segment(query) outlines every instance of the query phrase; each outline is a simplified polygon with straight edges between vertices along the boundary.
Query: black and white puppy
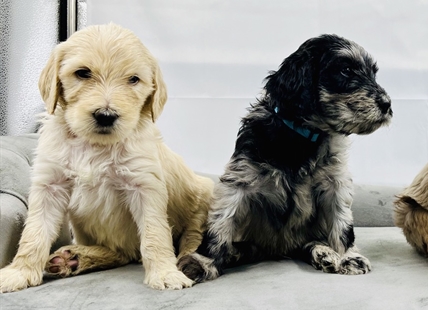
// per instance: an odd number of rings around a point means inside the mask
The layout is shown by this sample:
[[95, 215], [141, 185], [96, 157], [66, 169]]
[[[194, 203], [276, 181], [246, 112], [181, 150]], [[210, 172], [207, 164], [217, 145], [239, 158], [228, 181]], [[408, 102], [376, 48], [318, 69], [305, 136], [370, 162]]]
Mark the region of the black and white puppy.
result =
[[353, 195], [353, 185], [347, 166], [348, 136], [352, 134], [368, 134], [389, 123], [392, 117], [391, 100], [385, 91], [376, 81], [377, 64], [361, 46], [337, 35], [323, 35], [308, 40], [300, 46], [298, 50], [285, 59], [278, 70], [267, 77], [264, 92], [258, 102], [250, 107], [238, 133], [235, 150], [219, 182], [216, 186], [208, 222], [209, 230], [197, 252], [183, 257], [179, 262], [179, 267], [188, 277], [200, 282], [218, 277], [227, 266], [280, 257], [296, 257], [325, 272], [347, 274], [363, 274], [369, 272], [371, 268], [369, 260], [360, 254], [354, 244], [353, 216], [350, 209]]

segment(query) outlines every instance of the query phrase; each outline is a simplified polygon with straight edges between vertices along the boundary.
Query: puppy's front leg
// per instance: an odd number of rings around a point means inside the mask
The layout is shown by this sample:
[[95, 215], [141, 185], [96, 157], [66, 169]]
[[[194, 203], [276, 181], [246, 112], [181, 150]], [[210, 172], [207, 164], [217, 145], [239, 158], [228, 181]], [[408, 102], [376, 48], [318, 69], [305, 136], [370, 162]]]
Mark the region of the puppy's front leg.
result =
[[354, 245], [346, 251], [341, 260], [339, 267], [338, 273], [343, 274], [352, 275], [356, 275], [368, 273], [371, 269], [371, 265], [369, 260], [367, 258], [360, 254], [356, 246]]
[[[48, 259], [50, 247], [57, 237], [61, 226], [69, 199], [68, 180], [57, 171], [50, 171], [49, 166], [40, 165], [42, 171], [37, 171], [38, 166], [35, 166], [36, 176], [31, 187], [29, 198], [29, 208], [28, 215], [22, 235], [19, 244], [19, 248], [16, 255], [11, 264], [0, 270], [0, 291], [4, 293], [23, 289], [29, 286], [36, 286], [42, 283], [43, 269]], [[52, 176], [56, 176], [54, 181]]]
[[[365, 274], [371, 270], [371, 266], [369, 260], [363, 256], [359, 254], [357, 249], [354, 244], [355, 237], [354, 232], [352, 212], [350, 208], [352, 201], [353, 188], [351, 179], [344, 173], [339, 173], [337, 177], [329, 176], [323, 184], [318, 188], [319, 194], [317, 203], [322, 209], [327, 227], [328, 243], [332, 249], [340, 255], [341, 259], [339, 263], [336, 267], [336, 272], [343, 274]], [[314, 249], [319, 249], [319, 247], [314, 247]], [[316, 257], [315, 252], [312, 257]]]
[[202, 241], [204, 232], [206, 231], [206, 220], [207, 214], [206, 216], [207, 211], [203, 208], [201, 208], [197, 212], [193, 214], [192, 218], [189, 219], [187, 226], [182, 234], [180, 238], [178, 255], [177, 259], [180, 260], [184, 256], [191, 254], [195, 252]]
[[172, 239], [172, 232], [167, 220], [167, 207], [168, 199], [167, 190], [163, 182], [153, 176], [150, 180], [146, 180], [145, 185], [137, 186], [133, 189], [128, 189], [126, 194], [132, 215], [138, 227], [141, 242], [140, 246], [143, 264], [146, 272], [144, 282], [154, 289], [181, 289], [185, 287], [192, 287], [193, 281], [186, 277], [182, 272], [177, 269]]

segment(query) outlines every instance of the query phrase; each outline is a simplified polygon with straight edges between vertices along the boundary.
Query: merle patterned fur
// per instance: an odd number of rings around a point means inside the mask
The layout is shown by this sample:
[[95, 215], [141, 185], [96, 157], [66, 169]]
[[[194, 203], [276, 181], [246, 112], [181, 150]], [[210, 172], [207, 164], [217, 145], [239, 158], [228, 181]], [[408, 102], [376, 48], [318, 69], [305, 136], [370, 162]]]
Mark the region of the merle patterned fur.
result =
[[308, 40], [300, 46], [298, 50], [285, 59], [277, 71], [272, 71], [267, 78], [263, 93], [257, 102], [249, 108], [249, 113], [243, 119], [237, 138], [235, 150], [215, 190], [208, 222], [208, 232], [197, 252], [182, 258], [179, 262], [179, 268], [189, 277], [197, 282], [217, 278], [227, 266], [286, 256], [299, 258], [326, 272], [346, 274], [364, 274], [371, 270], [370, 261], [360, 254], [354, 244], [353, 219], [351, 209], [353, 189], [351, 177], [347, 169], [348, 135], [353, 134], [368, 134], [389, 123], [392, 117], [391, 102], [386, 92], [376, 81], [377, 65], [370, 55], [356, 43], [335, 35], [322, 35]]

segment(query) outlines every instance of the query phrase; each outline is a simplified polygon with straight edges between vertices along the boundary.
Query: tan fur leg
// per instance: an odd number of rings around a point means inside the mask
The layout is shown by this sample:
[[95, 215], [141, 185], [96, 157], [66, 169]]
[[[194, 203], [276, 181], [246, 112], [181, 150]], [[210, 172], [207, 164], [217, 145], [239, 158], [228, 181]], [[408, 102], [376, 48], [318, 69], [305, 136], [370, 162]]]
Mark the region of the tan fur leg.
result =
[[186, 227], [183, 232], [179, 243], [178, 260], [183, 257], [190, 254], [195, 253], [202, 241], [203, 235], [207, 229], [207, 224], [208, 212], [210, 203], [213, 193], [214, 182], [210, 179], [199, 177], [197, 181], [200, 185], [199, 199], [194, 203], [197, 207], [197, 211], [189, 219]]
[[178, 261], [182, 257], [189, 254], [194, 253], [202, 242], [203, 234], [206, 229], [206, 212], [202, 211], [200, 213], [195, 215], [188, 224], [188, 226], [183, 233], [180, 239], [179, 244], [179, 248]]
[[43, 279], [43, 269], [49, 255], [49, 250], [52, 244], [57, 237], [64, 218], [64, 210], [62, 206], [66, 204], [67, 193], [59, 186], [52, 185], [51, 188], [45, 188], [37, 184], [32, 187], [29, 198], [29, 211], [25, 226], [19, 243], [19, 247], [16, 255], [11, 264], [0, 270], [0, 292], [5, 293], [20, 290], [28, 287], [40, 285]]
[[49, 275], [57, 275], [63, 277], [71, 276], [86, 272], [97, 270], [119, 267], [129, 263], [130, 259], [119, 253], [102, 246], [71, 245], [62, 247], [52, 254], [50, 256], [46, 265], [45, 270]]
[[[176, 264], [177, 262], [173, 246], [171, 228], [168, 223], [166, 208], [167, 204], [167, 194], [165, 186], [161, 192], [162, 186], [151, 186], [156, 190], [143, 192], [138, 189], [129, 193], [127, 197], [129, 201], [130, 210], [139, 229], [141, 242], [140, 247], [145, 274], [144, 283], [155, 289], [180, 289], [193, 286], [193, 281], [186, 277], [182, 272], [178, 270]], [[156, 179], [154, 179], [152, 184], [156, 184]], [[147, 185], [146, 188], [151, 188]]]

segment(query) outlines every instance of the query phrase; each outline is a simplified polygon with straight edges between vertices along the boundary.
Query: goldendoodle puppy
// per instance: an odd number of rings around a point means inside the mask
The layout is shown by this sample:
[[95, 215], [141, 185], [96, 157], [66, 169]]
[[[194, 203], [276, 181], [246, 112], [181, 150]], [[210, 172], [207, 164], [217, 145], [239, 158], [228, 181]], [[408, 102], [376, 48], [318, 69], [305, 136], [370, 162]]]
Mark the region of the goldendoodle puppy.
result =
[[[165, 145], [155, 123], [163, 108], [167, 98], [166, 88], [157, 62], [147, 49], [132, 32], [114, 24], [92, 26], [77, 32], [55, 48], [40, 78], [39, 87], [49, 113], [43, 122], [32, 175], [28, 216], [16, 256], [11, 264], [0, 271], [0, 288], [3, 293], [41, 284], [44, 268], [49, 273], [65, 276], [123, 265], [141, 259], [145, 268], [145, 283], [157, 289], [190, 287], [193, 282], [177, 269], [173, 241], [177, 244], [178, 257], [194, 252], [202, 240], [213, 184], [212, 180], [195, 175], [182, 160]], [[76, 244], [61, 248], [49, 257], [49, 251], [67, 215], [71, 223]]]

